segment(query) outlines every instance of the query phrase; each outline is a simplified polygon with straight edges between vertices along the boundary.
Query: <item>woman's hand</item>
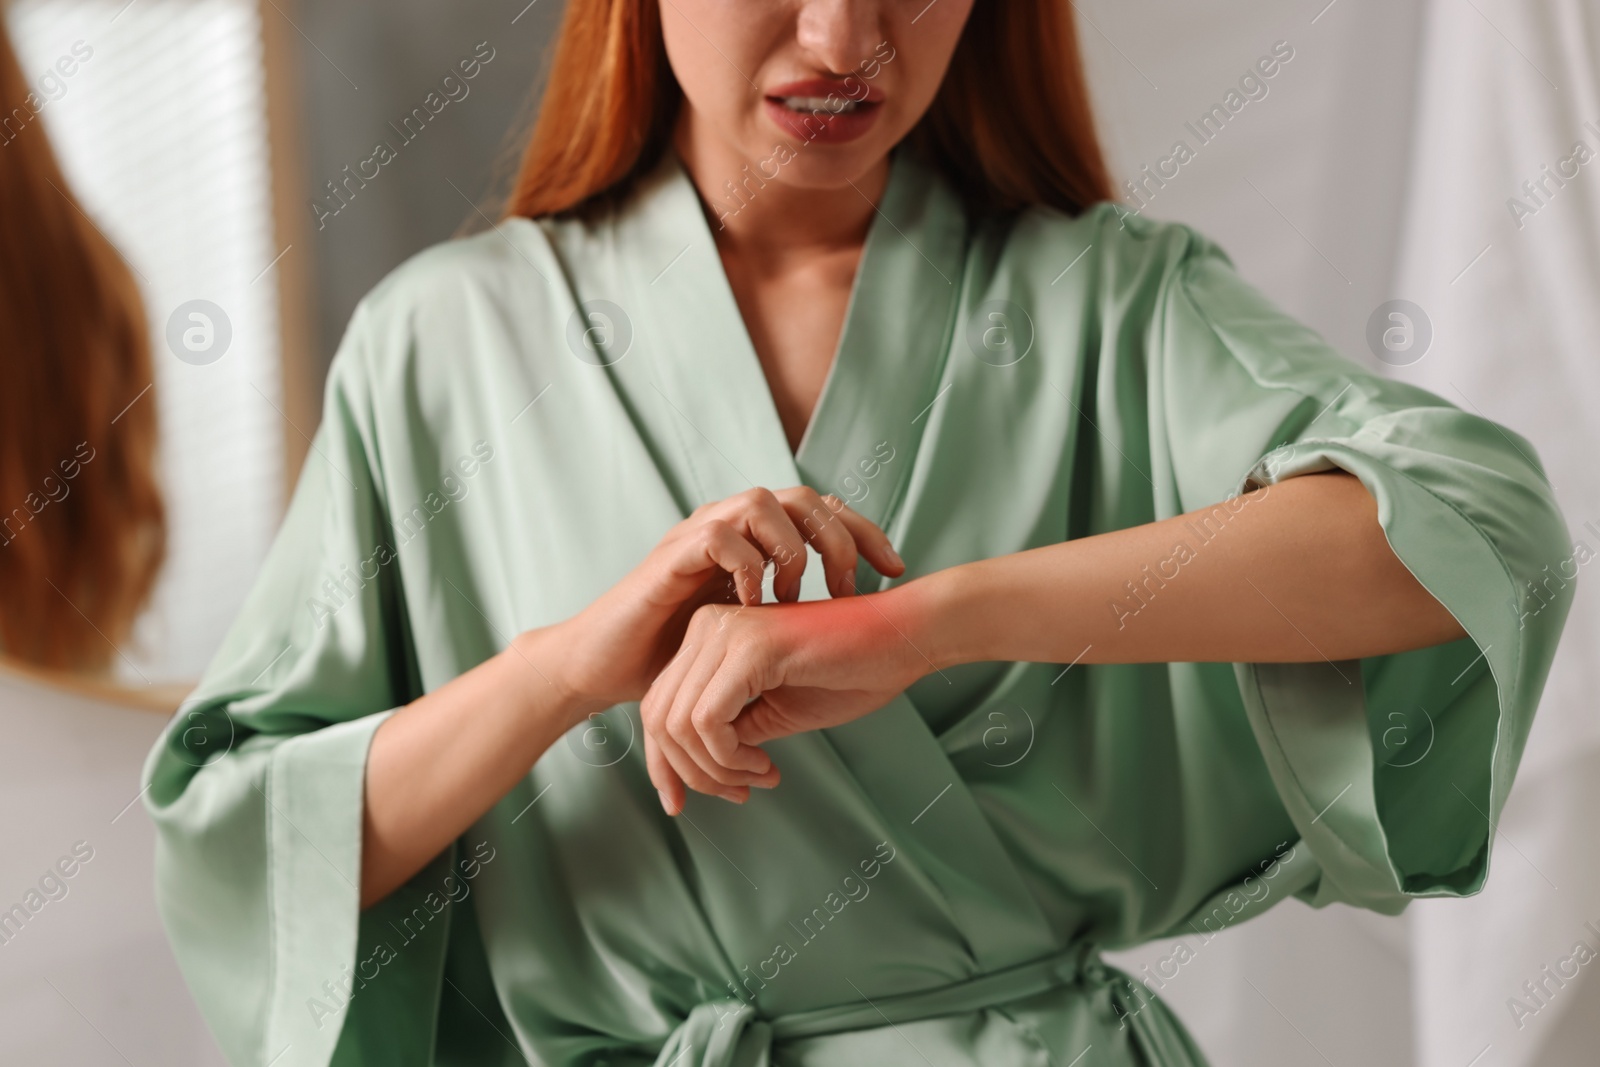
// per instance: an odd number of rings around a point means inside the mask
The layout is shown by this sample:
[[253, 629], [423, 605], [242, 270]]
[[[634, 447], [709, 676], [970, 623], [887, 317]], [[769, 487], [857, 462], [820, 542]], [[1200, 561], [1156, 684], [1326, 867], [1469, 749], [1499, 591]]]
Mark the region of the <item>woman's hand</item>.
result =
[[777, 771], [759, 745], [768, 740], [845, 723], [881, 707], [933, 667], [908, 636], [917, 629], [904, 595], [876, 594], [844, 600], [756, 607], [708, 605], [695, 611], [677, 655], [654, 682], [642, 703], [649, 774], [669, 815], [683, 810], [686, 788], [743, 801], [751, 776], [761, 785], [776, 784]]
[[[583, 611], [560, 625], [564, 682], [579, 706], [601, 707], [641, 698], [680, 646], [692, 614], [709, 604], [760, 605], [766, 561], [774, 562], [773, 592], [780, 602], [797, 600], [807, 560], [808, 541], [821, 555], [829, 590], [835, 598], [853, 594], [858, 557], [863, 557], [881, 573], [894, 577], [905, 569], [882, 530], [835, 497], [824, 497], [806, 486], [774, 491], [758, 488], [701, 507], [669, 531], [640, 565]], [[759, 775], [740, 777], [739, 785], [754, 784]]]
[[[710, 603], [759, 604], [766, 560], [776, 562], [775, 593], [781, 601], [797, 598], [808, 542], [819, 550], [833, 596], [851, 596], [858, 553], [888, 576], [905, 570], [881, 529], [840, 502], [802, 487], [777, 492], [755, 490], [703, 507], [672, 529], [633, 571], [573, 619], [520, 633], [504, 651], [398, 710], [376, 729], [368, 755], [363, 814], [361, 906], [380, 900], [409, 879], [503, 796], [560, 737], [585, 715], [619, 702], [639, 699], [678, 647], [694, 611]], [[662, 757], [648, 734], [645, 749], [652, 768]], [[760, 778], [746, 774], [741, 786]]]

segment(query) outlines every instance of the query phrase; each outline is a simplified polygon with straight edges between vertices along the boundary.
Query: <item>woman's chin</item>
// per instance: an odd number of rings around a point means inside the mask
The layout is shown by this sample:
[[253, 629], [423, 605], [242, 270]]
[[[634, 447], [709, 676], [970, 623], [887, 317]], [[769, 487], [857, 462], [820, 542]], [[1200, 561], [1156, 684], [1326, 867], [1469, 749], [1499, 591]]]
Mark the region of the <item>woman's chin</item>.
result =
[[853, 185], [861, 189], [885, 165], [893, 143], [889, 139], [874, 135], [844, 144], [824, 144], [816, 142], [795, 142], [791, 137], [767, 142], [764, 148], [747, 156], [754, 161], [748, 166], [749, 178], [741, 174], [739, 181], [758, 179], [792, 189], [819, 192], [844, 190]]

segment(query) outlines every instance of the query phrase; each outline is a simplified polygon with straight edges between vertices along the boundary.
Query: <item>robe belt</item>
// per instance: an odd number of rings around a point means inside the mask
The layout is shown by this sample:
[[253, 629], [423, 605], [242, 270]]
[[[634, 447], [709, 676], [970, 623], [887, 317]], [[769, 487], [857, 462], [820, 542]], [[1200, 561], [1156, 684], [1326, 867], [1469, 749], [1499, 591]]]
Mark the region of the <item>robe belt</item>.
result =
[[1102, 962], [1093, 946], [1081, 946], [941, 987], [769, 1018], [760, 1017], [754, 1004], [730, 998], [699, 1004], [669, 1037], [656, 1060], [655, 1067], [770, 1067], [772, 1043], [973, 1013], [1001, 1006], [1078, 982], [1106, 993], [1119, 1026], [1127, 1024], [1148, 1061], [1167, 1067], [1207, 1067], [1178, 1020], [1159, 998], [1119, 970]]

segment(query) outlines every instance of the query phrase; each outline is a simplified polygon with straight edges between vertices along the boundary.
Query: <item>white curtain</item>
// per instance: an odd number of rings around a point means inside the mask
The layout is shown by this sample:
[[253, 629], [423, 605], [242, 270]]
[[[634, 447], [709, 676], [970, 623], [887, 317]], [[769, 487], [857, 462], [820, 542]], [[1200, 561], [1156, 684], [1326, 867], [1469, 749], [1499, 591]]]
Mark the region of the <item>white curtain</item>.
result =
[[1600, 612], [1593, 591], [1581, 588], [1600, 573], [1587, 564], [1600, 557], [1600, 359], [1600, 79], [1600, 13], [1591, 0], [1436, 0], [1431, 6], [1402, 252], [1395, 294], [1422, 307], [1433, 324], [1431, 350], [1395, 373], [1505, 424], [1530, 440], [1542, 456], [1577, 543], [1566, 559], [1549, 561], [1556, 581], [1577, 576], [1580, 592], [1493, 850], [1493, 875], [1484, 894], [1466, 902], [1429, 901], [1414, 908], [1414, 985], [1421, 1067], [1503, 1067], [1600, 1063], [1600, 957], [1584, 963], [1585, 950], [1600, 954], [1600, 854], [1593, 828], [1600, 813]]

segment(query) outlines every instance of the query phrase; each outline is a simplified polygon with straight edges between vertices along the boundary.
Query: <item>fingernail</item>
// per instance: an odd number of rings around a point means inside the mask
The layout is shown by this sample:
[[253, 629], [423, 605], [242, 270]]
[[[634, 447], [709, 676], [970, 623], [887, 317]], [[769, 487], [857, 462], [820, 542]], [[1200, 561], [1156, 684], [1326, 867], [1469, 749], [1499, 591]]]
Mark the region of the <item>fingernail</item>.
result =
[[904, 562], [892, 545], [886, 545], [885, 549], [885, 553], [892, 565], [897, 568], [904, 568]]
[[671, 805], [668, 796], [664, 791], [658, 790], [658, 797], [662, 807], [666, 814], [670, 816], [675, 814], [674, 810]]

